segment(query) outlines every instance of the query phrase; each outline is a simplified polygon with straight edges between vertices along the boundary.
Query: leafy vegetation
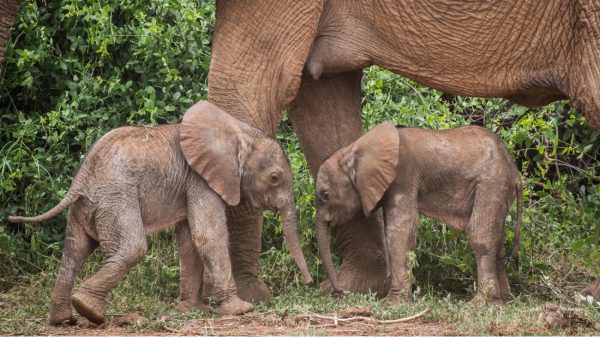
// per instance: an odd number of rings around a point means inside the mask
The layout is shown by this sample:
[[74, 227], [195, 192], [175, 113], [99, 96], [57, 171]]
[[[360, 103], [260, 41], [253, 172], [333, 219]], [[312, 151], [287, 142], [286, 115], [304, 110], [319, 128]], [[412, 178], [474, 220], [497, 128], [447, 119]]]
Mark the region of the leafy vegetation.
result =
[[[127, 124], [137, 125], [174, 123], [193, 102], [206, 97], [215, 5], [213, 1], [109, 0], [83, 2], [75, 0], [49, 1], [24, 0], [6, 55], [4, 78], [0, 80], [0, 209], [3, 213], [41, 214], [62, 199], [82, 157], [94, 141], [110, 129]], [[443, 94], [376, 67], [365, 69], [363, 81], [363, 118], [365, 131], [384, 120], [408, 126], [442, 129], [468, 124], [482, 125], [497, 133], [505, 142], [521, 170], [525, 188], [525, 207], [520, 264], [509, 269], [512, 288], [519, 297], [515, 305], [524, 307], [548, 299], [572, 304], [573, 294], [600, 273], [600, 193], [598, 136], [568, 102], [558, 102], [539, 109], [527, 109], [501, 99], [466, 98]], [[45, 318], [51, 289], [60, 258], [66, 214], [41, 224], [12, 225], [0, 218], [0, 289], [5, 292], [0, 298], [13, 309], [0, 314], [14, 328], [34, 317]], [[462, 234], [422, 217], [415, 259], [416, 297], [442, 307], [457, 315], [473, 315], [455, 299], [466, 299], [474, 293], [475, 259]], [[155, 313], [172, 307], [178, 293], [179, 268], [172, 232], [168, 231], [151, 236], [149, 254], [114, 291], [109, 309], [123, 312], [140, 310]], [[316, 303], [302, 310], [329, 310], [334, 307], [311, 290], [302, 290], [301, 278], [283, 242], [278, 214], [266, 213], [259, 275], [283, 297], [259, 310], [279, 310], [293, 302]], [[314, 240], [314, 183], [289, 120], [284, 118], [278, 137], [287, 154], [292, 168], [303, 247], [314, 278], [325, 279]], [[87, 264], [82, 277], [90, 276], [99, 266], [101, 258], [97, 252]], [[339, 305], [363, 301], [374, 302], [373, 298], [357, 296]], [[0, 331], [35, 333], [44, 320], [29, 331], [0, 329]], [[507, 222], [511, 228], [515, 220], [514, 206]], [[507, 230], [507, 247], [514, 234]], [[382, 309], [381, 317], [393, 317]], [[448, 295], [454, 299], [445, 304]]]

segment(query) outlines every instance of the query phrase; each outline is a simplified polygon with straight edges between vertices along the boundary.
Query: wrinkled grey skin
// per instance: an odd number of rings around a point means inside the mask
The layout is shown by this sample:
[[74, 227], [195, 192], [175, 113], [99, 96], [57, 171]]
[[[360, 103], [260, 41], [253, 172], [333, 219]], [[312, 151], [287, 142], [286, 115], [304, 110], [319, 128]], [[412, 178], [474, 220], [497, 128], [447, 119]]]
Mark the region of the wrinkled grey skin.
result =
[[518, 201], [516, 233], [510, 256], [514, 257], [518, 251], [522, 213], [522, 190], [517, 168], [501, 140], [491, 132], [481, 127], [469, 126], [440, 131], [411, 128], [396, 128], [386, 121], [347, 147], [340, 149], [322, 164], [318, 173], [316, 187], [317, 209], [317, 240], [328, 276], [335, 291], [341, 291], [333, 266], [329, 249], [328, 227], [334, 228], [346, 222], [361, 210], [367, 217], [382, 206], [384, 214], [384, 228], [391, 283], [386, 299], [393, 301], [411, 298], [407, 254], [415, 248], [419, 214], [444, 222], [456, 229], [465, 232], [476, 255], [478, 272], [477, 293], [473, 300], [508, 301], [511, 297], [503, 256], [505, 218], [516, 196]]
[[[113, 130], [98, 140], [87, 155], [63, 200], [53, 209], [42, 215], [34, 217], [8, 217], [11, 222], [39, 222], [55, 216], [68, 207], [67, 229], [64, 248], [57, 280], [52, 296], [49, 322], [54, 325], [73, 320], [70, 307], [71, 303], [80, 314], [95, 323], [103, 323], [105, 316], [105, 298], [110, 291], [136, 263], [143, 258], [147, 251], [146, 235], [180, 222], [185, 226], [193, 247], [181, 246], [181, 254], [197, 254], [210, 277], [214, 290], [213, 296], [220, 305], [216, 310], [218, 314], [240, 314], [253, 310], [253, 305], [240, 299], [237, 295], [230, 263], [225, 206], [244, 202], [259, 210], [278, 210], [282, 213], [284, 231], [287, 241], [307, 283], [312, 282], [299, 245], [290, 169], [283, 152], [275, 140], [236, 120], [208, 102], [199, 102], [187, 111], [182, 124], [151, 127], [124, 127]], [[97, 273], [83, 283], [80, 289], [71, 297], [73, 284], [86, 259], [98, 245], [104, 257], [103, 265]], [[206, 305], [200, 310], [211, 310]], [[186, 158], [194, 165], [188, 166]]]
[[[528, 107], [538, 107], [555, 100], [568, 98], [596, 130], [600, 129], [600, 0], [559, 0], [537, 1], [509, 0], [466, 0], [444, 1], [416, 0], [263, 0], [221, 0], [217, 2], [215, 30], [212, 42], [208, 100], [220, 106], [237, 118], [271, 134], [275, 134], [285, 110], [293, 125], [314, 178], [321, 163], [341, 147], [347, 146], [362, 135], [361, 88], [362, 67], [376, 65], [447, 93], [468, 96], [503, 97]], [[378, 225], [375, 217], [365, 218], [360, 212], [351, 222], [331, 231], [342, 258], [338, 279], [345, 289], [360, 293], [388, 291], [384, 281], [386, 267], [382, 230], [370, 230]], [[237, 283], [254, 289], [261, 282], [256, 273], [260, 244], [260, 225], [254, 225], [254, 234], [234, 224], [233, 229], [245, 232], [251, 240], [232, 242], [238, 252], [244, 250], [249, 258], [241, 263], [233, 262], [237, 270], [244, 270], [254, 278], [254, 282]], [[600, 281], [585, 291], [600, 300]], [[322, 289], [330, 291], [330, 281], [322, 283]]]

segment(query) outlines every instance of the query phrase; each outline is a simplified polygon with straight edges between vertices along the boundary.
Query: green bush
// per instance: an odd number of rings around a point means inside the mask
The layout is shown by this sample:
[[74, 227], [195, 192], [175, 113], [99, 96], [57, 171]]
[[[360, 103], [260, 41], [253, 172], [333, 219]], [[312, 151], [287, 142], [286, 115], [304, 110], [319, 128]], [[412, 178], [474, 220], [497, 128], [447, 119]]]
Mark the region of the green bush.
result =
[[[37, 214], [46, 211], [64, 196], [80, 161], [93, 142], [108, 130], [127, 124], [174, 123], [193, 102], [206, 97], [207, 81], [214, 16], [215, 2], [179, 1], [83, 1], [72, 0], [41, 2], [23, 1], [19, 17], [6, 53], [6, 72], [0, 90], [0, 206], [6, 213]], [[20, 226], [3, 224], [0, 228], [0, 271], [2, 287], [10, 286], [12, 276], [56, 267], [61, 250], [65, 219], [64, 215], [42, 224]]]
[[[62, 0], [53, 2], [25, 0], [7, 50], [4, 79], [0, 83], [0, 207], [5, 213], [39, 214], [56, 204], [66, 192], [81, 159], [93, 142], [108, 130], [127, 124], [174, 123], [193, 102], [206, 97], [215, 4], [211, 1], [113, 0], [91, 1]], [[511, 266], [511, 280], [520, 290], [554, 294], [561, 289], [575, 289], [600, 272], [600, 226], [595, 220], [600, 218], [599, 147], [597, 135], [568, 102], [559, 102], [540, 109], [526, 109], [501, 99], [464, 98], [446, 95], [376, 67], [365, 69], [363, 81], [363, 118], [366, 131], [385, 119], [402, 125], [440, 129], [469, 124], [483, 125], [502, 137], [522, 172], [525, 189], [525, 211], [520, 266]], [[415, 271], [418, 285], [440, 291], [459, 292], [472, 289], [475, 267], [474, 257], [463, 235], [439, 223], [423, 218], [420, 225], [416, 255], [419, 267]], [[0, 289], [14, 286], [20, 276], [56, 270], [62, 247], [65, 214], [43, 224], [9, 225], [3, 219], [0, 228]], [[321, 281], [324, 277], [314, 239], [314, 183], [290, 123], [284, 118], [278, 137], [287, 154], [294, 171], [294, 185], [304, 249], [314, 276]], [[121, 287], [138, 289], [142, 295], [154, 291], [171, 298], [177, 295], [178, 264], [171, 231], [151, 236], [149, 253], [144, 262], [134, 269]], [[260, 274], [277, 292], [291, 285], [300, 285], [301, 279], [283, 242], [277, 214], [266, 213]], [[99, 267], [100, 258], [97, 253], [86, 267], [87, 276]], [[507, 224], [512, 228], [515, 218], [514, 207]], [[507, 230], [507, 246], [514, 234]]]

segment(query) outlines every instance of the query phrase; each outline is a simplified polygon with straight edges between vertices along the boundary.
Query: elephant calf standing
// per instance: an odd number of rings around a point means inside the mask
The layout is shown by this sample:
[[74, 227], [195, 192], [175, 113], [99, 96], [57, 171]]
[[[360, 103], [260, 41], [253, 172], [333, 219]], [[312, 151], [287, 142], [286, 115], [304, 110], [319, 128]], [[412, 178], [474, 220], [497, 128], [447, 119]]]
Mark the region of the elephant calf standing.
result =
[[[216, 312], [220, 314], [239, 314], [253, 310], [252, 304], [242, 301], [237, 295], [230, 262], [225, 205], [237, 205], [241, 200], [257, 209], [280, 210], [282, 218], [284, 234], [305, 281], [312, 283], [299, 243], [290, 168], [283, 152], [276, 141], [260, 131], [237, 120], [208, 102], [199, 102], [185, 113], [182, 124], [153, 127], [124, 127], [113, 130], [97, 141], [87, 155], [63, 200], [47, 213], [34, 217], [8, 217], [11, 222], [39, 222], [57, 215], [69, 206], [65, 243], [57, 280], [52, 296], [50, 324], [60, 324], [66, 321], [73, 321], [70, 304], [83, 316], [96, 323], [104, 322], [105, 298], [109, 292], [135, 264], [143, 258], [147, 251], [146, 235], [182, 221], [187, 221], [196, 252], [185, 250], [190, 254], [199, 254], [215, 288], [214, 297], [220, 304]], [[100, 270], [85, 282], [75, 294], [71, 296], [74, 280], [89, 255], [98, 245], [105, 259]]]
[[317, 239], [327, 273], [334, 289], [340, 291], [331, 259], [327, 229], [346, 222], [360, 209], [368, 216], [378, 207], [383, 207], [386, 244], [391, 275], [391, 285], [387, 298], [393, 302], [410, 295], [409, 272], [407, 268], [407, 253], [415, 248], [419, 213], [443, 222], [466, 233], [477, 259], [478, 281], [477, 293], [474, 299], [508, 300], [511, 296], [502, 253], [504, 241], [504, 221], [516, 195], [518, 201], [516, 231], [510, 255], [514, 256], [518, 251], [522, 210], [522, 187], [516, 166], [501, 140], [491, 132], [481, 127], [469, 126], [440, 131], [411, 128], [397, 128], [385, 121], [348, 146], [339, 150], [322, 164], [318, 173], [316, 185], [317, 213]]

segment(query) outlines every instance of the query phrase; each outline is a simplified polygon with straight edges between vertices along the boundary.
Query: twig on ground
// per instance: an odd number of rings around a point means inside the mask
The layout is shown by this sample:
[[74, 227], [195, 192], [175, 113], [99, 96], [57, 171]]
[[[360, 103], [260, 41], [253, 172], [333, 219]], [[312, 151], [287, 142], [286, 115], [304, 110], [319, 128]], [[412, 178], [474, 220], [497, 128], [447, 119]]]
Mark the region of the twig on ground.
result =
[[168, 332], [173, 333], [179, 334], [180, 332], [181, 334], [181, 330], [177, 329], [175, 329], [168, 327], [167, 328], [166, 326], [162, 328]]
[[371, 317], [358, 316], [349, 318], [338, 318], [336, 313], [334, 316], [329, 316], [317, 314], [311, 314], [300, 316], [302, 317], [315, 318], [327, 320], [333, 320], [335, 326], [339, 322], [362, 321], [374, 323], [379, 324], [391, 324], [405, 322], [415, 319], [422, 316], [431, 311], [431, 308], [427, 308], [421, 312], [411, 316], [399, 319], [391, 320], [381, 320], [375, 319]]

